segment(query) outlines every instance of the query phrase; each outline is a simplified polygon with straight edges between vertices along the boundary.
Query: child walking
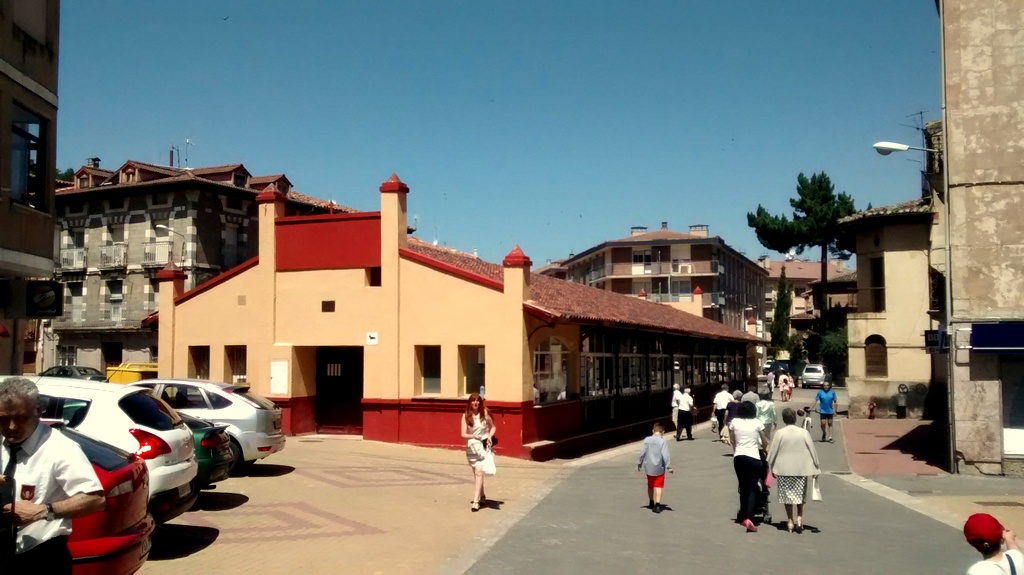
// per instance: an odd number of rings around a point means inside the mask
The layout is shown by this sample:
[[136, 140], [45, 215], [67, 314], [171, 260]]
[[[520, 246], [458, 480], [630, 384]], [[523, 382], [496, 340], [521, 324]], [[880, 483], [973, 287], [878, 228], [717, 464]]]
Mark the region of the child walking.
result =
[[638, 463], [637, 470], [645, 472], [647, 476], [649, 507], [655, 513], [660, 513], [663, 509], [661, 500], [666, 470], [670, 473], [674, 472], [670, 464], [670, 455], [667, 442], [663, 438], [665, 429], [662, 423], [654, 423], [652, 435], [644, 440]]

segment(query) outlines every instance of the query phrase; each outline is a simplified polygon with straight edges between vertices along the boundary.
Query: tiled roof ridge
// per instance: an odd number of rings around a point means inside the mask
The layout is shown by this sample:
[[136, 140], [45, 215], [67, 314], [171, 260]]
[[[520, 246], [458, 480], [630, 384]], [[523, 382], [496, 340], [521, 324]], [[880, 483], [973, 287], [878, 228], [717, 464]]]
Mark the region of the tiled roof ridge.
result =
[[932, 212], [932, 203], [930, 198], [921, 197], [898, 203], [875, 207], [861, 211], [846, 217], [839, 220], [840, 225], [872, 217], [900, 215], [903, 214], [923, 214]]

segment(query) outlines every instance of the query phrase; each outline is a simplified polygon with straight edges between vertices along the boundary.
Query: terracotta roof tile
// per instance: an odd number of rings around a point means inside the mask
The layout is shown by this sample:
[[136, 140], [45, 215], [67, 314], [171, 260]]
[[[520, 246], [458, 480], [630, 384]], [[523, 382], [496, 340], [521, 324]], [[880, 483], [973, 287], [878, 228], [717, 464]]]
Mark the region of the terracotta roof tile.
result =
[[210, 174], [230, 172], [241, 168], [248, 173], [248, 170], [244, 168], [244, 165], [240, 163], [231, 164], [216, 166], [193, 168], [189, 170], [197, 176], [200, 176]]
[[838, 221], [840, 225], [875, 217], [893, 216], [909, 214], [928, 214], [932, 212], [931, 202], [929, 198], [919, 198], [912, 200], [892, 205], [876, 207], [859, 212]]
[[672, 240], [707, 239], [708, 237], [662, 229], [659, 229], [652, 232], [634, 235], [614, 240], [610, 240], [608, 243], [653, 241]]
[[[821, 266], [820, 261], [790, 260], [772, 261], [769, 271], [769, 279], [778, 279], [781, 275], [783, 267], [785, 268], [787, 279], [820, 279], [821, 275]], [[829, 278], [848, 273], [850, 270], [841, 262], [833, 261], [829, 261], [827, 272]]]
[[[857, 279], [857, 271], [835, 276], [834, 277], [830, 276], [829, 281], [830, 284], [839, 283], [856, 283]], [[812, 285], [820, 283], [820, 279], [817, 279], [809, 283]]]
[[[583, 322], [609, 322], [626, 326], [668, 331], [715, 338], [754, 342], [762, 341], [741, 330], [661, 304], [642, 300], [636, 297], [619, 294], [533, 273], [531, 277], [531, 299], [526, 303], [556, 317]], [[490, 279], [500, 283], [503, 279], [503, 269], [500, 265], [488, 262], [461, 251], [429, 244], [410, 236], [409, 249], [426, 257]]]
[[278, 181], [281, 179], [289, 180], [284, 174], [272, 174], [274, 175], [253, 176], [249, 178], [249, 185], [267, 184], [272, 183]]

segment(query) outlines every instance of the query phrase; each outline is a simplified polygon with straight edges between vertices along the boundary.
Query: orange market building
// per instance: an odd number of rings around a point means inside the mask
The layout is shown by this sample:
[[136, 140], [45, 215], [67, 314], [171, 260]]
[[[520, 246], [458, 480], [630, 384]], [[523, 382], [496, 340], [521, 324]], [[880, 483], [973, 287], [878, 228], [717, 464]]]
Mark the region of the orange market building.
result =
[[530, 273], [532, 262], [516, 246], [499, 266], [451, 249], [426, 244], [407, 235], [407, 186], [394, 175], [380, 186], [380, 212], [284, 216], [285, 197], [272, 187], [259, 194], [258, 256], [185, 293], [183, 272], [170, 266], [159, 273], [159, 376], [164, 377], [205, 377], [215, 381], [243, 381], [281, 406], [286, 434], [321, 432], [361, 433], [365, 439], [445, 447], [464, 446], [457, 427], [468, 394], [480, 390], [498, 425], [499, 452], [518, 457], [548, 458], [616, 434], [632, 434], [669, 413], [672, 382], [690, 385], [706, 417], [711, 397], [722, 382], [736, 388], [753, 379], [752, 351], [762, 341], [742, 331], [656, 303]]

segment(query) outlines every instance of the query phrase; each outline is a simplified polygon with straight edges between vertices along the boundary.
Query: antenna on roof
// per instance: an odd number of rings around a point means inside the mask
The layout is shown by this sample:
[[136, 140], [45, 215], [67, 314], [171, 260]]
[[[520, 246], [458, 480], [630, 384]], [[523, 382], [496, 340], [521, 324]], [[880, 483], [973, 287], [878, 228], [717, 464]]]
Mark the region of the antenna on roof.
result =
[[189, 147], [194, 145], [196, 145], [189, 140], [191, 139], [186, 139], [185, 142], [185, 169], [189, 169], [188, 162]]

